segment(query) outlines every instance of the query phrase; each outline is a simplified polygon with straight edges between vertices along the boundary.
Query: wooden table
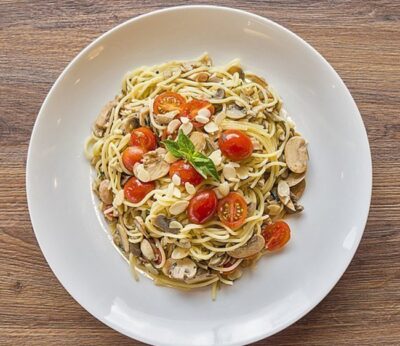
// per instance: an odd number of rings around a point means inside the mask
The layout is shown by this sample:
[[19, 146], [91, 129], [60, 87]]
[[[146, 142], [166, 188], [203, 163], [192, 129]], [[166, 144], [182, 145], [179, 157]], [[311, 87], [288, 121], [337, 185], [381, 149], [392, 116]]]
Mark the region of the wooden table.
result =
[[[368, 131], [374, 166], [372, 203], [368, 223], [359, 250], [344, 276], [330, 294], [308, 315], [284, 331], [257, 344], [282, 345], [400, 345], [400, 94], [400, 1], [394, 1], [253, 1], [225, 0], [218, 3], [250, 11], [274, 20], [300, 35], [323, 54], [345, 81], [357, 103]], [[70, 60], [83, 48], [102, 33], [130, 18], [159, 8], [186, 2], [138, 1], [14, 1], [2, 0], [0, 4], [0, 261], [0, 344], [55, 345], [140, 345], [99, 322], [76, 303], [59, 283], [45, 261], [34, 236], [28, 213], [25, 190], [25, 165], [29, 139], [38, 110], [52, 84]]]

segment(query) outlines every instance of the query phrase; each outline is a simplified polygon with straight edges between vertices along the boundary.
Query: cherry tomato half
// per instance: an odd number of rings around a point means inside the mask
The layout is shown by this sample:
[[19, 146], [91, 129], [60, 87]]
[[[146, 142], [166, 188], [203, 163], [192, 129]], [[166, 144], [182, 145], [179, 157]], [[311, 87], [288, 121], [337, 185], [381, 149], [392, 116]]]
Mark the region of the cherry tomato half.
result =
[[218, 215], [222, 223], [231, 228], [232, 229], [236, 229], [242, 226], [247, 216], [247, 205], [245, 199], [239, 193], [235, 192], [230, 192], [226, 197], [219, 201], [218, 208]]
[[209, 102], [204, 100], [200, 100], [194, 99], [192, 100], [186, 104], [183, 110], [183, 116], [188, 117], [192, 122], [194, 127], [199, 128], [203, 126], [205, 125], [203, 124], [192, 120], [198, 115], [198, 111], [201, 109], [206, 108], [210, 111], [211, 115], [214, 114], [215, 110], [214, 106]]
[[190, 222], [197, 224], [202, 224], [211, 219], [214, 215], [216, 211], [218, 203], [217, 196], [213, 190], [202, 190], [194, 195], [194, 197], [190, 200], [187, 212]]
[[169, 176], [172, 178], [173, 175], [176, 174], [180, 177], [181, 181], [182, 186], [183, 185], [187, 182], [195, 186], [199, 185], [203, 180], [203, 178], [195, 169], [192, 165], [182, 159], [171, 164], [169, 172]]
[[280, 249], [289, 241], [291, 232], [288, 224], [282, 220], [278, 220], [271, 224], [263, 226], [262, 235], [264, 237], [266, 244], [266, 249], [271, 251]]
[[132, 172], [133, 168], [134, 165], [142, 159], [146, 151], [142, 147], [136, 146], [130, 146], [125, 149], [122, 154], [122, 160], [124, 165], [127, 170]]
[[251, 156], [253, 149], [253, 145], [250, 137], [241, 131], [232, 129], [231, 130], [227, 130], [222, 133], [218, 141], [219, 147], [223, 155], [233, 161], [238, 161], [243, 160]]
[[139, 127], [141, 128], [134, 129], [131, 133], [131, 137], [130, 142], [132, 146], [138, 146], [143, 148], [147, 151], [155, 150], [157, 146], [157, 142], [156, 137], [152, 130], [150, 128], [146, 127]]
[[168, 112], [177, 110], [181, 113], [183, 109], [186, 102], [185, 98], [181, 95], [177, 93], [173, 92], [164, 92], [156, 97], [154, 101], [153, 108], [154, 113], [157, 114], [163, 114], [168, 113]]
[[137, 203], [141, 201], [148, 193], [155, 189], [155, 183], [153, 182], [148, 182], [146, 183], [142, 182], [135, 177], [131, 177], [126, 183], [124, 186], [124, 195], [127, 200], [133, 203]]

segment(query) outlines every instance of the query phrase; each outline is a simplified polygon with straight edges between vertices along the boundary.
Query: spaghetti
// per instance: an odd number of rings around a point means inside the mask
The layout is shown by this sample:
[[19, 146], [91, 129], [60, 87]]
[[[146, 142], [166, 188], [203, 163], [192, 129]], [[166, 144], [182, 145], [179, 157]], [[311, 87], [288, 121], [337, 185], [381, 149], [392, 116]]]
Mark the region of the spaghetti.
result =
[[172, 61], [158, 66], [138, 68], [125, 76], [120, 93], [102, 110], [85, 145], [85, 152], [96, 173], [92, 188], [100, 198], [100, 208], [108, 221], [114, 242], [131, 265], [135, 278], [137, 269], [153, 279], [156, 284], [184, 289], [211, 286], [214, 297], [220, 284], [230, 285], [242, 275], [243, 269], [255, 263], [266, 252], [281, 248], [290, 238], [290, 229], [282, 219], [286, 213], [297, 213], [304, 209], [297, 202], [304, 190], [308, 155], [305, 140], [296, 132], [294, 123], [287, 117], [280, 98], [264, 79], [250, 73], [244, 73], [237, 59], [223, 67], [213, 67], [209, 55], [205, 54], [195, 61]]

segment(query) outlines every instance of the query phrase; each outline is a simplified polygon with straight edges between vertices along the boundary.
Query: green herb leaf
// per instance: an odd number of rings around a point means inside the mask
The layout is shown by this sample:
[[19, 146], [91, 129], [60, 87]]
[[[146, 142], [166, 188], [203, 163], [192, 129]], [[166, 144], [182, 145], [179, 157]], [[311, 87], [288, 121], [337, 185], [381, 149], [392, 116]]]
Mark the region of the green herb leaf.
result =
[[185, 159], [206, 179], [208, 175], [219, 181], [218, 173], [214, 164], [212, 160], [203, 154], [199, 152], [195, 151], [194, 145], [186, 135], [180, 130], [176, 141], [169, 140], [165, 140], [162, 142], [170, 153], [176, 157]]

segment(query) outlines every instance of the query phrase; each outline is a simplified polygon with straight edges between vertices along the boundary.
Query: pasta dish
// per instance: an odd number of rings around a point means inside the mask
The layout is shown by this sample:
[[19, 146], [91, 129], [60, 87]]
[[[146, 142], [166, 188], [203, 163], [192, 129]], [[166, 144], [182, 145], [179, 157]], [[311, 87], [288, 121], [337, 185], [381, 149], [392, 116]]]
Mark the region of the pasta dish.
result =
[[290, 228], [283, 219], [286, 215], [300, 212], [304, 209], [298, 202], [305, 189], [305, 178], [308, 162], [307, 142], [296, 130], [294, 122], [287, 115], [279, 96], [263, 78], [243, 70], [237, 59], [224, 66], [214, 66], [209, 56], [205, 54], [193, 61], [172, 61], [157, 66], [137, 68], [125, 76], [119, 94], [102, 109], [85, 144], [85, 152], [96, 173], [92, 188], [99, 198], [99, 207], [107, 221], [115, 244], [130, 264], [134, 277], [138, 278], [137, 270], [144, 273], [158, 285], [187, 289], [211, 286], [213, 298], [221, 284], [232, 285], [247, 268], [254, 266], [264, 253], [281, 249], [290, 239]]

